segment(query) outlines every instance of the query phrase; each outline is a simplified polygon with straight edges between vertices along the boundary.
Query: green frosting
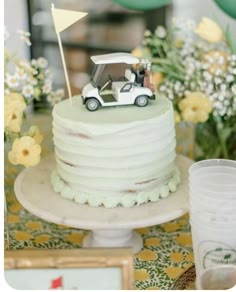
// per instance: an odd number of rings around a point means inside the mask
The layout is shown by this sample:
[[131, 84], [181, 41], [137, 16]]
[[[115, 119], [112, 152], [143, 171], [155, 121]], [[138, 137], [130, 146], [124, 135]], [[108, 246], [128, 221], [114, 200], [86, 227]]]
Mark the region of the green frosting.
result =
[[114, 208], [120, 205], [127, 208], [132, 207], [135, 205], [139, 205], [145, 203], [149, 201], [154, 202], [160, 200], [161, 198], [165, 198], [172, 192], [176, 192], [177, 186], [180, 182], [180, 171], [176, 168], [172, 176], [167, 184], [163, 185], [159, 188], [157, 188], [149, 192], [141, 192], [138, 194], [127, 194], [114, 197], [115, 196], [97, 196], [89, 194], [83, 193], [79, 193], [64, 182], [57, 173], [56, 171], [53, 171], [51, 175], [51, 181], [53, 188], [55, 192], [60, 193], [63, 198], [73, 200], [80, 204], [84, 204], [88, 203], [91, 207], [98, 207], [103, 205], [107, 208]]

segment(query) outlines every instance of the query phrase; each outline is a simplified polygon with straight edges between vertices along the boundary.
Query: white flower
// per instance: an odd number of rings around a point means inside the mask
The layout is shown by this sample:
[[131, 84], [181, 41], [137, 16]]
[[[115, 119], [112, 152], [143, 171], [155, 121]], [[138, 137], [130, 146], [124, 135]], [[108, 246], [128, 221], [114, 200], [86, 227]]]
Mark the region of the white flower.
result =
[[24, 59], [20, 60], [18, 64], [19, 66], [25, 68], [23, 69], [29, 70], [31, 67], [29, 61], [27, 59]]
[[236, 84], [234, 84], [231, 88], [232, 92], [236, 95]]
[[155, 29], [155, 33], [159, 38], [163, 38], [162, 39], [166, 37], [167, 33], [166, 29], [162, 26], [157, 26], [156, 31]]
[[29, 85], [25, 85], [22, 90], [22, 94], [27, 98], [29, 98], [33, 95], [34, 91], [33, 86]]
[[56, 94], [54, 93], [56, 92], [53, 92], [47, 96], [47, 101], [53, 106], [61, 101], [62, 98]]
[[144, 35], [146, 37], [152, 36], [151, 35], [151, 31], [150, 30], [145, 30]]
[[52, 86], [51, 82], [46, 82], [48, 83], [45, 83], [42, 89], [44, 91], [42, 92], [46, 94], [50, 93], [50, 92], [52, 88]]
[[38, 63], [36, 59], [32, 59], [31, 62], [32, 66], [38, 66]]
[[233, 81], [234, 81], [234, 76], [232, 75], [227, 75], [226, 78], [227, 83], [229, 83]]
[[34, 86], [38, 84], [38, 83], [37, 79], [32, 76], [29, 76], [27, 79], [28, 83], [29, 83]]
[[29, 38], [31, 34], [28, 32], [20, 30], [18, 30], [19, 36], [20, 34], [20, 39], [24, 41], [28, 46], [32, 46], [30, 45], [32, 44]]
[[48, 62], [45, 58], [41, 57], [37, 59], [37, 63], [40, 68], [46, 68], [48, 66]]
[[19, 85], [19, 80], [17, 75], [16, 74], [12, 75], [8, 73], [6, 74], [6, 78], [5, 82], [7, 83], [8, 87], [13, 88], [17, 88]]
[[62, 89], [58, 89], [57, 91], [56, 89], [56, 94], [59, 98], [63, 98], [65, 94], [64, 90]]
[[22, 80], [26, 80], [27, 79], [27, 75], [24, 70], [25, 69], [20, 68], [16, 66], [16, 75], [18, 79]]
[[218, 85], [222, 83], [222, 79], [221, 79], [217, 77], [215, 79], [214, 77], [215, 84]]

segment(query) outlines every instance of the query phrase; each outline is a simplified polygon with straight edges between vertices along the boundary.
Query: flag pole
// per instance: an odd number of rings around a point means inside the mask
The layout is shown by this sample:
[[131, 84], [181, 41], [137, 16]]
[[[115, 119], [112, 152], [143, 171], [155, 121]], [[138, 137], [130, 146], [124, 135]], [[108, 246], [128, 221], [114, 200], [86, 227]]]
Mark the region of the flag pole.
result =
[[[71, 89], [69, 81], [67, 69], [64, 55], [62, 44], [61, 40], [60, 33], [56, 32], [57, 37], [60, 51], [61, 56], [62, 60], [63, 67], [66, 81], [69, 97], [70, 101], [70, 105], [72, 105], [72, 98]], [[52, 4], [51, 7], [52, 11], [55, 7], [54, 4]]]

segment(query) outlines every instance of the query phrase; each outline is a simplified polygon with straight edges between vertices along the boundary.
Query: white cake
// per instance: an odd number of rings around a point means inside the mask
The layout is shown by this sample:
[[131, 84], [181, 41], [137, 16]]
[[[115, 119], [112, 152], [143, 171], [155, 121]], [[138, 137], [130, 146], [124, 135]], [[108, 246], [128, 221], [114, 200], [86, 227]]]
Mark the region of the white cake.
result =
[[175, 145], [176, 147], [174, 120], [172, 104], [167, 99], [159, 98], [150, 102], [148, 106], [141, 108], [133, 105], [116, 107], [102, 108], [95, 112], [89, 112], [82, 103], [80, 96], [74, 97], [72, 106], [68, 100], [64, 100], [55, 106], [53, 112], [53, 131], [55, 148], [56, 168], [51, 177], [53, 188], [64, 198], [73, 200], [78, 203], [83, 204], [87, 203], [92, 206], [97, 207], [101, 205], [110, 208], [118, 206], [130, 207], [151, 201], [156, 201], [166, 197], [175, 190], [180, 180], [178, 171], [175, 165]]

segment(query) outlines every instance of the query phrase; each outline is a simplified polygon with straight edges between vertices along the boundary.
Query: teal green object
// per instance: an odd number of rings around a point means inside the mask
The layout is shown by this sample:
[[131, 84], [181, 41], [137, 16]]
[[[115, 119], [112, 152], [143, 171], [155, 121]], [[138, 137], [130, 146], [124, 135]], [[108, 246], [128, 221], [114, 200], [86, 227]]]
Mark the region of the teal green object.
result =
[[171, 0], [111, 0], [114, 2], [126, 8], [128, 8], [134, 10], [148, 10], [160, 7], [171, 3]]
[[235, 20], [236, 18], [236, 0], [214, 0], [217, 5], [227, 14], [234, 18]]

